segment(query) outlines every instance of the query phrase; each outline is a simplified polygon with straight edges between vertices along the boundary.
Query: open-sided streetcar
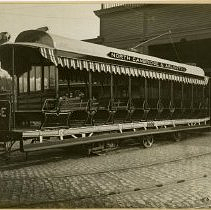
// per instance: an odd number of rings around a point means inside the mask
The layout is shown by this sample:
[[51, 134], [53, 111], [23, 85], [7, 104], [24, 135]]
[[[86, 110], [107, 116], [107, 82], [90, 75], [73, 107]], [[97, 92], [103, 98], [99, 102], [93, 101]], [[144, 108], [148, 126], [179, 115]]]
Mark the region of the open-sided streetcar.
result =
[[[85, 145], [90, 153], [97, 149], [115, 148], [122, 139], [135, 138], [143, 143], [146, 148], [153, 145], [153, 136], [170, 132], [175, 139], [180, 139], [182, 132], [192, 129], [201, 129], [209, 127], [210, 116], [209, 109], [209, 81], [201, 68], [194, 66], [170, 61], [129, 51], [122, 50], [81, 41], [72, 40], [58, 36], [39, 30], [28, 30], [19, 34], [14, 43], [5, 43], [0, 46], [0, 56], [1, 68], [7, 71], [11, 76], [11, 93], [1, 97], [0, 106], [1, 141], [9, 142], [10, 148], [14, 141], [20, 141], [21, 151], [29, 152], [41, 149], [54, 148], [77, 145]], [[24, 144], [25, 139], [32, 139], [37, 144]]]

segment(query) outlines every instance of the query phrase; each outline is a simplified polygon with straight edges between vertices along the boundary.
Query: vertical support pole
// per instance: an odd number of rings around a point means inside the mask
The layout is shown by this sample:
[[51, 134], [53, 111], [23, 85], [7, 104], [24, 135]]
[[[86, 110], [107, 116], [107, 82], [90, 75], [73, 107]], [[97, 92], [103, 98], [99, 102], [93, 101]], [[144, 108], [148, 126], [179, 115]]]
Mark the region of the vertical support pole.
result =
[[148, 89], [147, 78], [145, 78], [145, 86], [144, 90], [145, 96], [145, 101], [148, 101]]
[[113, 84], [114, 86], [113, 82], [114, 83], [113, 79], [114, 81], [113, 74], [114, 73], [111, 73], [110, 82], [110, 90], [111, 102], [115, 101], [114, 100], [114, 91]]
[[129, 107], [131, 107], [132, 97], [132, 79], [130, 75], [129, 77], [128, 88], [129, 102]]
[[[66, 68], [65, 71], [67, 72], [65, 74], [67, 75], [67, 85], [68, 85], [68, 93], [70, 97], [70, 92], [71, 92], [70, 83], [71, 83], [71, 74], [70, 72], [69, 69]], [[87, 83], [87, 81], [86, 78], [84, 78], [84, 81], [86, 81], [86, 83]], [[86, 85], [87, 85], [87, 84]]]
[[171, 101], [173, 104], [173, 81], [171, 81]]
[[91, 71], [87, 72], [89, 73], [89, 97], [90, 103], [92, 100], [92, 96], [93, 98], [92, 93], [92, 72]]
[[58, 73], [58, 69], [55, 65], [55, 84], [56, 88], [55, 86], [56, 92], [56, 97], [58, 100], [59, 96], [59, 78]]
[[[43, 94], [45, 85], [44, 82], [45, 84], [44, 72], [45, 70], [43, 64], [41, 67], [41, 90]], [[30, 70], [28, 71], [30, 72]], [[30, 73], [28, 74], [30, 75]], [[49, 76], [49, 78], [50, 78], [50, 77]]]
[[12, 50], [12, 128], [15, 129], [15, 99], [16, 95], [15, 88], [15, 49], [13, 45]]
[[[193, 106], [194, 100], [194, 86], [195, 85], [191, 84], [191, 105]], [[192, 107], [192, 108], [193, 108], [193, 107]]]
[[[30, 70], [28, 68], [27, 73], [27, 92], [29, 95], [30, 91]], [[41, 84], [42, 84], [42, 83], [41, 82]], [[41, 87], [42, 87], [42, 86], [41, 85]]]
[[183, 103], [184, 99], [184, 83], [181, 83], [181, 90], [182, 88], [181, 92], [182, 90], [181, 97], [181, 106], [180, 109], [181, 107], [181, 111], [183, 114], [184, 103], [183, 105], [184, 101]]
[[[143, 99], [144, 95], [144, 83], [141, 83], [143, 84], [139, 85], [139, 94]], [[140, 84], [141, 82], [143, 81], [141, 81], [142, 77], [138, 77], [138, 79], [140, 80]], [[140, 98], [140, 97], [139, 96], [139, 98]]]
[[159, 78], [158, 82], [159, 82], [158, 95], [160, 101], [161, 98], [161, 80]]
[[104, 85], [102, 81], [101, 84], [101, 89], [100, 94], [101, 92], [101, 96], [100, 99], [104, 94]]
[[183, 104], [184, 92], [184, 85], [185, 84], [181, 83], [181, 92], [182, 90], [181, 95], [181, 100]]
[[[37, 68], [33, 67], [34, 71], [34, 75], [35, 81], [34, 86], [35, 84], [35, 90], [37, 90], [37, 86], [36, 82], [37, 74], [36, 69]], [[50, 69], [49, 71], [49, 79], [50, 77]], [[23, 81], [22, 82], [23, 84]]]
[[16, 77], [17, 81], [17, 109], [19, 109], [19, 98], [18, 97], [20, 93], [20, 90], [19, 85], [20, 87], [19, 81], [19, 77]]
[[23, 138], [21, 138], [19, 144], [20, 152], [24, 152], [23, 145]]
[[[43, 104], [45, 99], [44, 98], [46, 97], [43, 97], [45, 89], [45, 83], [44, 85], [45, 81], [44, 75], [45, 77], [44, 71], [47, 69], [44, 69], [44, 65], [41, 65], [41, 92], [40, 97], [42, 105]], [[30, 78], [30, 74], [31, 70], [30, 72], [31, 68], [30, 67], [29, 72], [29, 76]], [[29, 77], [29, 81], [30, 83], [30, 79]], [[29, 84], [29, 88], [30, 90], [30, 86]]]

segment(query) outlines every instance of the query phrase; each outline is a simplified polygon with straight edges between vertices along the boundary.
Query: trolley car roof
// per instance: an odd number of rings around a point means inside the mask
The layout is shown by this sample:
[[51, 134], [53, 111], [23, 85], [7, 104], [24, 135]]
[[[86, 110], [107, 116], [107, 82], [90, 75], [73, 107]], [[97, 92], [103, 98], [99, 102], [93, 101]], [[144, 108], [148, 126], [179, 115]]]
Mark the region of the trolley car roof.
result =
[[118, 74], [125, 74], [135, 76], [142, 76], [152, 78], [172, 80], [188, 83], [201, 84], [206, 80], [207, 84], [207, 79], [205, 76], [203, 69], [198, 67], [162, 59], [155, 57], [119, 49], [104, 46], [83, 41], [75, 40], [54, 35], [43, 31], [35, 30], [28, 30], [19, 34], [14, 43], [10, 44], [3, 44], [0, 48], [16, 46], [34, 48], [38, 48], [42, 56], [56, 65], [61, 65], [62, 67], [84, 69], [96, 71], [112, 72]]

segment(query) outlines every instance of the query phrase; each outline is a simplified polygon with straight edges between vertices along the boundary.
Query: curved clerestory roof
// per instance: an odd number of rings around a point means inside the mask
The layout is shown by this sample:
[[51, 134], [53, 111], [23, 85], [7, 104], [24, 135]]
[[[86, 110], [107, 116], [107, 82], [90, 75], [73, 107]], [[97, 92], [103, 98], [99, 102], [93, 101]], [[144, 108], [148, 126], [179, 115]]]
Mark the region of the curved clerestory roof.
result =
[[167, 60], [155, 57], [124, 50], [114, 48], [82, 41], [66, 38], [42, 31], [36, 30], [29, 30], [20, 33], [16, 38], [15, 43], [20, 43], [24, 42], [35, 43], [44, 45], [57, 50], [58, 51], [70, 52], [85, 55], [108, 60], [117, 60], [121, 62], [125, 62], [158, 68], [163, 69], [163, 65], [165, 64], [167, 70], [177, 72], [179, 71], [188, 74], [199, 76], [205, 76], [203, 69], [195, 66], [185, 64]]
[[[203, 69], [198, 67], [171, 61], [151, 56], [114, 48], [72, 39], [59, 36], [39, 30], [28, 30], [20, 33], [16, 38], [15, 43], [9, 44], [3, 44], [0, 48], [6, 47], [17, 46], [33, 48], [38, 48], [40, 51], [43, 57], [48, 59], [56, 65], [57, 65], [82, 69], [102, 71], [107, 72], [107, 70], [111, 72], [136, 76], [140, 75], [146, 77], [179, 81], [192, 84], [207, 84], [208, 79], [205, 76]], [[159, 73], [163, 71], [168, 73]]]

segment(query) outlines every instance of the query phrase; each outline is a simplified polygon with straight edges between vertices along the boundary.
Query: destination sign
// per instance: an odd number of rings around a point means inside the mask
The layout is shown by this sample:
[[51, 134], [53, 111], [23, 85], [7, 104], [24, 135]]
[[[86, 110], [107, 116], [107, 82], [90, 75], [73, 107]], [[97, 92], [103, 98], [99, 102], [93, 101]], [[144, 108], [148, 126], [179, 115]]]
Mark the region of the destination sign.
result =
[[5, 100], [0, 100], [0, 130], [9, 130], [10, 128], [10, 121], [11, 109], [10, 102]]
[[113, 52], [109, 52], [107, 55], [112, 58], [120, 60], [132, 62], [144, 65], [155, 67], [166, 69], [174, 70], [179, 71], [186, 71], [186, 68], [181, 66], [174, 65], [165, 63], [152, 60], [140, 58], [133, 56], [126, 55]]

